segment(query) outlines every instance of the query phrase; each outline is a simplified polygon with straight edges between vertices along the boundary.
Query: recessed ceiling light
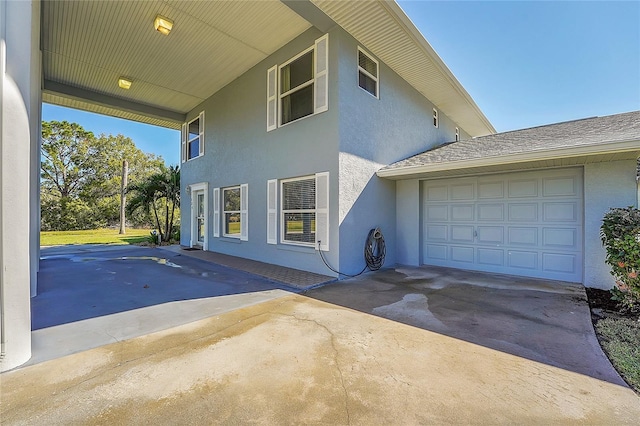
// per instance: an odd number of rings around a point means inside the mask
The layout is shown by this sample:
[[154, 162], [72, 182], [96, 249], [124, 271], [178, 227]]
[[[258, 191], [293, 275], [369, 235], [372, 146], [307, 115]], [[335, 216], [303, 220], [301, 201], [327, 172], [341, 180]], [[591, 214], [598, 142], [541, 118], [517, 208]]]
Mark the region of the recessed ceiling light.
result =
[[157, 15], [154, 21], [154, 28], [159, 32], [165, 35], [169, 34], [173, 26], [173, 21], [170, 19], [166, 17], [159, 15]]
[[118, 84], [120, 88], [127, 90], [131, 87], [132, 81], [129, 79], [124, 77], [120, 77], [118, 80]]

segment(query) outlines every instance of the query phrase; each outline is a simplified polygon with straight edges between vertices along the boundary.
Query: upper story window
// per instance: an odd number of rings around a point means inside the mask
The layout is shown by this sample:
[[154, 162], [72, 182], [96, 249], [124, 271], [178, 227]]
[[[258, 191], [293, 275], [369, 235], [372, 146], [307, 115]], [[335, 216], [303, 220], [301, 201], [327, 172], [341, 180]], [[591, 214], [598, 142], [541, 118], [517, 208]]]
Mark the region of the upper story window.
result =
[[314, 45], [279, 66], [275, 65], [267, 71], [267, 132], [281, 126], [305, 117], [328, 110], [328, 33], [315, 41]]
[[460, 132], [458, 127], [456, 127], [455, 130], [455, 140], [456, 142], [460, 140]]
[[368, 92], [375, 97], [379, 99], [379, 91], [378, 62], [372, 57], [366, 53], [358, 46], [358, 86]]
[[434, 127], [438, 128], [439, 124], [438, 117], [438, 110], [434, 108], [433, 109], [433, 123]]
[[300, 56], [281, 66], [279, 76], [279, 98], [280, 124], [282, 125], [314, 113], [314, 103], [313, 99], [314, 89], [314, 80], [313, 65], [314, 49], [310, 48]]
[[182, 132], [181, 136], [182, 140], [181, 149], [181, 161], [184, 162], [198, 157], [204, 155], [204, 110], [194, 119], [182, 125]]

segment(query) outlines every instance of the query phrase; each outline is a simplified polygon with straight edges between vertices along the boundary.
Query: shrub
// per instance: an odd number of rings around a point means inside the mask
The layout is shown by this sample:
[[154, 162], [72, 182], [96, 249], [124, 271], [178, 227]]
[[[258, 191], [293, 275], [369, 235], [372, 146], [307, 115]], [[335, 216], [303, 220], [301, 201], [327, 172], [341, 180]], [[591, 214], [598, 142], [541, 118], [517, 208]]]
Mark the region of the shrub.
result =
[[600, 233], [602, 242], [606, 249], [606, 263], [611, 266], [611, 272], [616, 280], [616, 285], [612, 291], [614, 300], [618, 301], [624, 310], [636, 311], [640, 309], [640, 210], [632, 207], [625, 208], [613, 208], [604, 216]]

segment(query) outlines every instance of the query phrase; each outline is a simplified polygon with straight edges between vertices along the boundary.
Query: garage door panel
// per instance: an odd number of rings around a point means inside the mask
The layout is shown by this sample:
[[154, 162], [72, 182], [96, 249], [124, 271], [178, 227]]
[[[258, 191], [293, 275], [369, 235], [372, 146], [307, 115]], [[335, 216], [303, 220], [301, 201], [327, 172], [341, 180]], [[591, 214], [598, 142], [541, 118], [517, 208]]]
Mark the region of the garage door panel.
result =
[[448, 201], [448, 186], [432, 186], [427, 189], [426, 196], [426, 201]]
[[497, 181], [499, 182], [480, 182], [478, 185], [478, 199], [502, 199], [504, 196], [504, 182]]
[[527, 179], [525, 180], [513, 180], [509, 181], [508, 189], [509, 198], [521, 198], [538, 197], [538, 179]]
[[582, 168], [560, 169], [517, 172], [471, 178], [451, 178], [423, 182], [423, 263], [435, 265], [578, 282], [582, 282], [583, 255], [582, 217], [583, 213], [582, 186]]
[[520, 268], [533, 270], [538, 269], [538, 251], [517, 251], [513, 250], [508, 252], [508, 266], [512, 268]]
[[478, 204], [478, 221], [504, 221], [504, 204], [494, 203], [490, 204]]
[[538, 203], [510, 203], [508, 206], [509, 215], [508, 213], [508, 220], [512, 222], [538, 222]]
[[457, 242], [474, 243], [474, 233], [475, 229], [474, 226], [466, 225], [451, 225], [451, 242]]
[[578, 202], [547, 202], [543, 204], [543, 220], [547, 222], [576, 222], [578, 219]]
[[577, 196], [578, 185], [577, 178], [573, 176], [567, 177], [547, 178], [543, 179], [543, 196], [547, 197], [560, 196], [565, 196], [572, 197]]
[[477, 251], [478, 262], [480, 265], [503, 266], [504, 264], [504, 250], [500, 249], [486, 248], [478, 248]]
[[561, 253], [543, 253], [542, 257], [543, 267], [543, 271], [552, 272], [556, 272], [568, 274], [573, 274], [577, 272], [578, 259], [576, 255]]
[[578, 230], [575, 228], [542, 228], [542, 245], [545, 247], [554, 247], [570, 249], [577, 249], [578, 237]]
[[451, 207], [451, 221], [474, 221], [474, 204], [452, 204]]
[[448, 237], [448, 225], [426, 225], [427, 240], [432, 241], [447, 241]]
[[508, 245], [531, 246], [538, 246], [538, 232], [539, 232], [537, 227], [508, 227]]
[[474, 251], [475, 251], [473, 247], [469, 247], [451, 246], [451, 260], [455, 262], [474, 263]]
[[480, 244], [504, 244], [504, 228], [501, 226], [477, 226], [477, 239]]
[[430, 222], [448, 221], [449, 215], [448, 216], [449, 206], [445, 204], [443, 205], [428, 205], [426, 208], [426, 220]]
[[474, 184], [470, 183], [465, 183], [463, 184], [457, 184], [451, 186], [451, 200], [460, 201], [473, 201], [475, 198]]
[[[447, 260], [448, 245], [426, 244], [425, 257], [430, 260]], [[430, 262], [425, 262], [428, 263]]]

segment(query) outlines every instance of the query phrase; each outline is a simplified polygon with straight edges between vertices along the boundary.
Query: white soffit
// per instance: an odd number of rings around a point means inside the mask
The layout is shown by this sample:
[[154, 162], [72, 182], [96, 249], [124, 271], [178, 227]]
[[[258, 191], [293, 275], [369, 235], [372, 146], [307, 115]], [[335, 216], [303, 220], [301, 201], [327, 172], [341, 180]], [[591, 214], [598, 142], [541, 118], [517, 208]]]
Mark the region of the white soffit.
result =
[[444, 113], [473, 137], [496, 133], [496, 131], [466, 91], [395, 1], [373, 0], [351, 1], [319, 0], [310, 0], [319, 8], [398, 74], [432, 102]]
[[[65, 85], [137, 103], [184, 114], [303, 32], [312, 26], [278, 0], [252, 1], [180, 1], [176, 0], [116, 1], [74, 1], [52, 0], [43, 2], [42, 24], [42, 46], [44, 79]], [[171, 33], [166, 37], [153, 29], [153, 20], [158, 13], [175, 21]], [[66, 106], [80, 105], [79, 101], [69, 99], [63, 94], [47, 94], [47, 101]], [[119, 76], [129, 77], [133, 82], [131, 89], [125, 91], [117, 86]]]

